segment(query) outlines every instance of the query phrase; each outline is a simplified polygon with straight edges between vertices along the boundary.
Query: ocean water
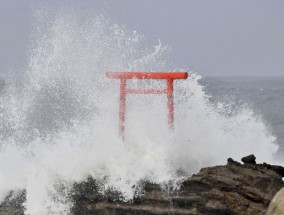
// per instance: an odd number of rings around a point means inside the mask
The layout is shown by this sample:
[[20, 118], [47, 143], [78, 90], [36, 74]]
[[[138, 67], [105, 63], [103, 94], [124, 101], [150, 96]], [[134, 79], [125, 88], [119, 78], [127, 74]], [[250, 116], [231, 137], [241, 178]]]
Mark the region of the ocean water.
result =
[[284, 106], [284, 77], [206, 77], [199, 81], [204, 86], [206, 86], [205, 90], [208, 95], [211, 95], [210, 101], [216, 104], [220, 102], [226, 103], [237, 108], [244, 106], [252, 109], [255, 113], [261, 117], [272, 134], [276, 136], [275, 142], [279, 147], [278, 153], [279, 159], [284, 159], [284, 112], [283, 114]]
[[[258, 162], [281, 163], [278, 150], [281, 143], [281, 107], [277, 105], [283, 91], [267, 80], [256, 81], [254, 85], [247, 79], [241, 81], [220, 79], [201, 78], [198, 73], [171, 65], [166, 54], [170, 52], [169, 47], [158, 40], [153, 45], [142, 35], [137, 32], [115, 24], [104, 15], [98, 14], [88, 14], [74, 10], [59, 10], [56, 14], [38, 10], [35, 14], [35, 29], [31, 38], [31, 47], [28, 55], [29, 63], [18, 78], [5, 78], [1, 86], [0, 103], [0, 203], [12, 191], [19, 192], [26, 191], [25, 215], [68, 215], [72, 206], [70, 196], [74, 183], [80, 183], [92, 177], [98, 181], [99, 191], [103, 194], [109, 190], [115, 190], [121, 193], [124, 200], [129, 200], [143, 192], [142, 182], [146, 180], [163, 186], [167, 184], [178, 187], [180, 181], [198, 171], [202, 167], [226, 163], [228, 157], [238, 160], [245, 155], [255, 153]], [[105, 71], [189, 71], [189, 79], [175, 82], [175, 130], [169, 129], [167, 121], [166, 95], [134, 95], [127, 98], [126, 130], [124, 140], [118, 133], [118, 122], [119, 82], [105, 77]], [[132, 80], [128, 86], [140, 87], [165, 88], [164, 81], [142, 81]], [[180, 172], [185, 172], [181, 177]]]

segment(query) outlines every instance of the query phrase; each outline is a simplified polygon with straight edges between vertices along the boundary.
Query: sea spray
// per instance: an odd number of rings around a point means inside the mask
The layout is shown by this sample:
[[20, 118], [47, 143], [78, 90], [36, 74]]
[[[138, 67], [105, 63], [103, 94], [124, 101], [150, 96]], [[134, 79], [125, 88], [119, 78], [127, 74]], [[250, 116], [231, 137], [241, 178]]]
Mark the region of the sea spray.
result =
[[[251, 109], [243, 108], [230, 115], [226, 111], [221, 104], [218, 108], [211, 104], [202, 86], [198, 84], [199, 76], [191, 72], [188, 80], [175, 82], [175, 128], [172, 132], [168, 127], [167, 120], [166, 97], [162, 95], [134, 95], [127, 98], [126, 132], [124, 141], [118, 134], [118, 116], [119, 84], [117, 80], [112, 80], [105, 77], [105, 71], [168, 71], [173, 70], [166, 64], [166, 56], [170, 49], [159, 42], [149, 46], [146, 38], [136, 32], [113, 23], [104, 15], [85, 16], [80, 11], [65, 11], [50, 15], [42, 11], [36, 13], [36, 18], [40, 21], [34, 33], [34, 43], [30, 55], [30, 64], [20, 81], [8, 83], [1, 95], [1, 107], [0, 124], [1, 134], [0, 165], [0, 195], [2, 199], [12, 190], [26, 190], [25, 213], [30, 215], [69, 214], [72, 206], [70, 195], [74, 183], [85, 182], [90, 176], [100, 182], [102, 194], [107, 189], [119, 191], [125, 200], [132, 199], [142, 181], [148, 181], [159, 184], [174, 183], [180, 181], [179, 172], [184, 172], [184, 176], [194, 173], [201, 167], [224, 163], [229, 156], [239, 160], [244, 154], [254, 153], [259, 161], [271, 162], [278, 147], [273, 144], [275, 138], [268, 132], [264, 123]], [[154, 88], [166, 87], [163, 81], [144, 81], [140, 84], [134, 80], [129, 85], [140, 86], [149, 85]]]

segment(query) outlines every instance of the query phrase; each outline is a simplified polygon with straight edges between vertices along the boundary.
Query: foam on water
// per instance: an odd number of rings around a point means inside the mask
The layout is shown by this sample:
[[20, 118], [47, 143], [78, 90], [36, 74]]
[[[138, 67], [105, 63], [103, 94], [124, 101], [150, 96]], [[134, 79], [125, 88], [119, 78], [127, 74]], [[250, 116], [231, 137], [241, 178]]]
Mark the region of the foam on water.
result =
[[[211, 104], [202, 86], [198, 84], [199, 75], [191, 73], [188, 80], [175, 82], [175, 129], [173, 133], [168, 129], [167, 120], [166, 98], [162, 95], [134, 95], [127, 98], [127, 113], [125, 142], [118, 134], [118, 81], [105, 78], [105, 71], [168, 71], [172, 69], [168, 67], [165, 59], [169, 48], [158, 42], [151, 46], [147, 45], [147, 39], [138, 33], [112, 23], [103, 15], [86, 17], [78, 12], [61, 12], [55, 15], [49, 15], [40, 10], [36, 15], [38, 22], [35, 29], [33, 49], [30, 53], [30, 64], [21, 81], [15, 82], [8, 82], [1, 96], [1, 104], [0, 127], [1, 131], [0, 147], [0, 202], [12, 190], [26, 190], [25, 213], [30, 215], [69, 214], [72, 203], [69, 195], [75, 182], [83, 182], [90, 176], [101, 182], [101, 192], [111, 189], [121, 192], [126, 201], [132, 198], [140, 182], [146, 180], [161, 184], [180, 181], [177, 172], [181, 170], [189, 175], [199, 170], [200, 167], [225, 163], [228, 157], [238, 159], [247, 154], [254, 153], [259, 161], [274, 162], [274, 154], [278, 148], [274, 143], [275, 137], [270, 134], [260, 116], [255, 115], [251, 109], [241, 108], [232, 112], [226, 108], [226, 104], [221, 104], [217, 107]], [[142, 87], [146, 84], [160, 89], [165, 83], [160, 81], [138, 82], [134, 80], [131, 85]]]

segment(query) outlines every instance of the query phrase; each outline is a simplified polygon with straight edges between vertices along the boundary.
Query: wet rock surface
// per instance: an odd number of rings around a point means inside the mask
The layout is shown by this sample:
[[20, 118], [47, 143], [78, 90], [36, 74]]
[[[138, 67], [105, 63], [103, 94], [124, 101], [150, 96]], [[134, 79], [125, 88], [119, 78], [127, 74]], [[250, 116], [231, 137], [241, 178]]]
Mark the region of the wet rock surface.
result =
[[[156, 214], [165, 215], [171, 214], [180, 215], [193, 214], [222, 215], [252, 214], [250, 215], [259, 214], [266, 210], [272, 198], [280, 189], [284, 187], [284, 183], [282, 180], [283, 175], [281, 175], [283, 167], [266, 164], [254, 164], [250, 162], [243, 164], [237, 162], [232, 159], [228, 159], [227, 165], [204, 168], [198, 173], [185, 180], [181, 185], [180, 189], [174, 191], [170, 189], [166, 191], [156, 184], [146, 183], [143, 185], [145, 190], [143, 195], [135, 198], [130, 202], [119, 201], [120, 193], [110, 193], [102, 196], [98, 193], [95, 183], [92, 179], [84, 183], [75, 186], [76, 193], [73, 197], [75, 204], [73, 212], [76, 215], [152, 215]], [[15, 204], [4, 202], [0, 207], [0, 215], [12, 215], [22, 215], [23, 207], [18, 203], [24, 201], [24, 196], [19, 196], [23, 201], [19, 201]]]

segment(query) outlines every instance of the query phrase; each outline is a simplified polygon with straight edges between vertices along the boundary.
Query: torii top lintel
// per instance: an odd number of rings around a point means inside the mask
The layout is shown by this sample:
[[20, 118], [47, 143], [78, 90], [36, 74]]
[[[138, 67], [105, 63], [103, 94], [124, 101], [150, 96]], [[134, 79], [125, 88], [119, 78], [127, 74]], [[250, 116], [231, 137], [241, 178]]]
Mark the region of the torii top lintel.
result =
[[188, 75], [188, 73], [186, 72], [107, 72], [106, 75], [109, 78], [128, 79], [169, 79], [187, 79]]

